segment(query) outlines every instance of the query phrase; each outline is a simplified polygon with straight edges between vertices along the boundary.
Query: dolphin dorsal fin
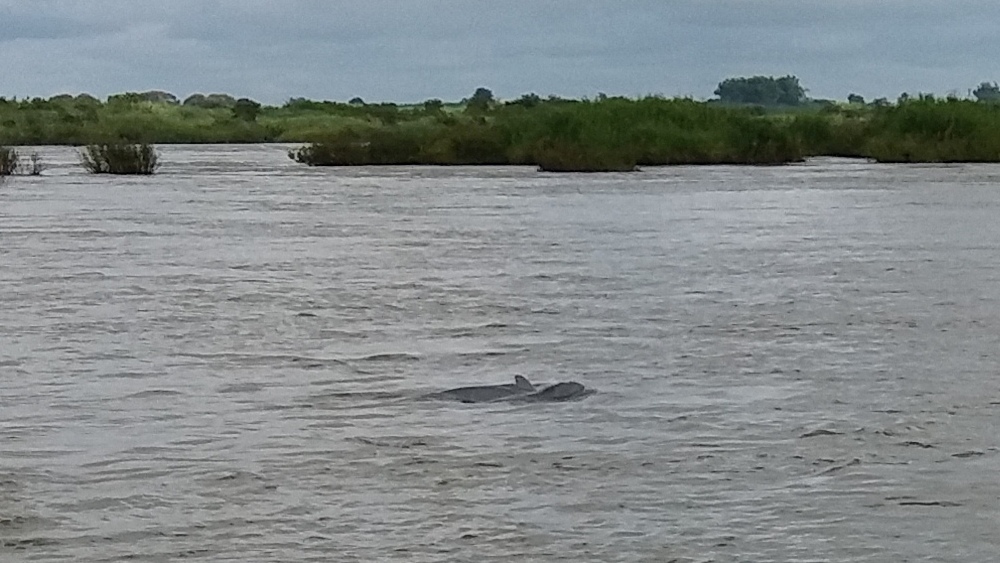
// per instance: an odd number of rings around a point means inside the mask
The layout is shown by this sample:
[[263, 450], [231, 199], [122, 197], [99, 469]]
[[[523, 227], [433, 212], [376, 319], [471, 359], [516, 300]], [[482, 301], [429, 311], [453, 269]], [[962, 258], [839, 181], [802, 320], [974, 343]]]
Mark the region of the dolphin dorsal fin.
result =
[[534, 391], [535, 389], [533, 385], [524, 377], [520, 375], [515, 375], [515, 386], [519, 389], [527, 391]]

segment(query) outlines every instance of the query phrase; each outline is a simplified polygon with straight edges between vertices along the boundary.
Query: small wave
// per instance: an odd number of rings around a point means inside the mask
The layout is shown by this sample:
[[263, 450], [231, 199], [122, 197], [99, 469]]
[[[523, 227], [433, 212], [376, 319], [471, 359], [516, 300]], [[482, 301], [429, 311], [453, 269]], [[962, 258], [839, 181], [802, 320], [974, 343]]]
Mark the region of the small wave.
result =
[[364, 362], [413, 362], [418, 361], [422, 358], [414, 354], [404, 353], [381, 353], [353, 358], [351, 358], [347, 361]]
[[319, 367], [331, 364], [338, 365], [349, 365], [344, 360], [333, 358], [322, 358], [285, 354], [255, 354], [224, 352], [220, 353], [204, 353], [182, 352], [176, 356], [208, 360], [227, 360], [238, 364], [255, 366], [260, 365], [278, 365], [288, 362], [295, 364], [305, 363], [306, 367]]
[[236, 384], [225, 385], [219, 388], [218, 392], [223, 394], [240, 393], [251, 393], [258, 392], [264, 389], [263, 385], [255, 383], [240, 383]]
[[348, 441], [370, 446], [398, 449], [409, 449], [417, 447], [425, 447], [430, 445], [427, 439], [415, 437], [382, 437], [374, 438], [361, 436], [347, 438]]
[[462, 352], [458, 353], [458, 356], [463, 357], [483, 358], [504, 356], [513, 352], [526, 351], [526, 349], [520, 349], [512, 351], [492, 350], [485, 350]]
[[360, 392], [335, 392], [313, 395], [311, 399], [338, 399], [351, 400], [359, 402], [363, 401], [388, 400], [402, 399], [406, 396], [400, 393], [377, 391], [362, 391]]
[[138, 399], [155, 398], [184, 395], [184, 393], [179, 391], [167, 389], [153, 389], [135, 393], [125, 397], [129, 399]]

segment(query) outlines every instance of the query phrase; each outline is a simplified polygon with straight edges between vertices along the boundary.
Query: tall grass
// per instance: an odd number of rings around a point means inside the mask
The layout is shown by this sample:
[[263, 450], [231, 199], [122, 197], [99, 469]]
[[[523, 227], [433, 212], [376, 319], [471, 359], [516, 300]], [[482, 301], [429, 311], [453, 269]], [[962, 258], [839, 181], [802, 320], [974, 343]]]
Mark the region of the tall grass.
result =
[[544, 170], [579, 171], [633, 170], [637, 165], [742, 163], [777, 164], [799, 160], [805, 155], [798, 140], [787, 126], [749, 109], [716, 108], [694, 101], [647, 98], [640, 100], [610, 99], [597, 102], [572, 102], [546, 103], [529, 108], [514, 104], [493, 110], [490, 116], [445, 117], [417, 123], [375, 124], [364, 130], [345, 129], [289, 154], [297, 161], [312, 165], [399, 164], [535, 164]]
[[[264, 107], [255, 122], [235, 118], [231, 109], [124, 100], [106, 104], [88, 97], [56, 97], [49, 100], [0, 100], [0, 145], [68, 144], [97, 146], [80, 157], [89, 170], [105, 173], [150, 173], [156, 170], [155, 151], [144, 155], [114, 152], [127, 143], [309, 142], [290, 156], [311, 165], [408, 164], [523, 164], [562, 169], [597, 170], [680, 164], [779, 164], [817, 155], [865, 157], [887, 162], [1000, 161], [1000, 105], [922, 97], [892, 105], [804, 106], [790, 112], [657, 97], [586, 100], [544, 99], [536, 97], [529, 103], [507, 103], [470, 113], [436, 105], [351, 104], [294, 100], [280, 107]], [[13, 173], [18, 166], [9, 164], [16, 154], [0, 155], [0, 173]], [[139, 161], [136, 166], [116, 165], [111, 162]]]
[[539, 171], [550, 172], [629, 172], [638, 170], [636, 157], [624, 151], [602, 151], [577, 143], [547, 141], [540, 144], [532, 153], [532, 160], [538, 167]]
[[315, 166], [391, 165], [427, 164], [432, 165], [462, 165], [505, 164], [509, 162], [504, 140], [497, 129], [476, 121], [453, 121], [433, 119], [389, 125], [374, 125], [364, 129], [348, 128], [326, 135], [324, 139], [290, 152], [289, 156], [299, 162]]
[[939, 100], [923, 98], [880, 109], [872, 116], [870, 127], [871, 132], [866, 141], [864, 151], [866, 155], [880, 162], [1000, 162], [1000, 105], [981, 103], [965, 100]]
[[152, 145], [144, 143], [136, 144], [105, 144], [89, 145], [80, 151], [81, 165], [89, 172], [96, 174], [136, 175], [149, 175], [154, 173], [160, 165], [157, 153]]

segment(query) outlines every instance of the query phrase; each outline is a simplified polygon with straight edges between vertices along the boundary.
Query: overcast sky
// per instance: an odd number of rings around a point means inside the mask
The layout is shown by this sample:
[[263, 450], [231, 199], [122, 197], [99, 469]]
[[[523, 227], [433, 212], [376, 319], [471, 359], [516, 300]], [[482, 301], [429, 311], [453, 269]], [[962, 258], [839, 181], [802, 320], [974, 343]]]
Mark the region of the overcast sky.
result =
[[665, 94], [709, 98], [720, 80], [733, 76], [796, 74], [812, 97], [844, 99], [848, 93], [895, 98], [902, 92], [965, 93], [983, 81], [1000, 80], [1000, 2], [991, 0], [260, 0], [0, 0], [0, 96], [23, 97], [85, 92], [101, 97], [124, 91], [166, 90], [182, 98], [192, 93], [224, 92], [276, 105], [298, 96], [314, 99], [414, 102], [432, 98], [459, 100], [484, 85], [501, 98], [514, 98], [528, 92], [569, 96]]

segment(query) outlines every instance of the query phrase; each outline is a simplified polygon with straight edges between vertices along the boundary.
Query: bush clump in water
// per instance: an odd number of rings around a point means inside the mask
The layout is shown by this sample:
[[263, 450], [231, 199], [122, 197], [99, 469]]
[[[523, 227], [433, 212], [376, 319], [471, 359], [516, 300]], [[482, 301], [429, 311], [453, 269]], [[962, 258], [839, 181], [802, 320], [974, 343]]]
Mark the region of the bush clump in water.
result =
[[27, 162], [20, 162], [19, 171], [22, 174], [33, 176], [39, 176], [46, 169], [46, 165], [43, 162], [39, 153], [37, 152], [32, 152], [29, 157]]
[[19, 160], [18, 153], [13, 148], [2, 146], [0, 146], [0, 176], [8, 176], [13, 174], [18, 170]]
[[111, 144], [103, 144], [89, 145], [80, 151], [81, 164], [89, 172], [96, 174], [140, 175], [149, 175], [154, 173], [160, 165], [154, 146], [146, 143], [135, 144], [121, 143], [113, 143]]

